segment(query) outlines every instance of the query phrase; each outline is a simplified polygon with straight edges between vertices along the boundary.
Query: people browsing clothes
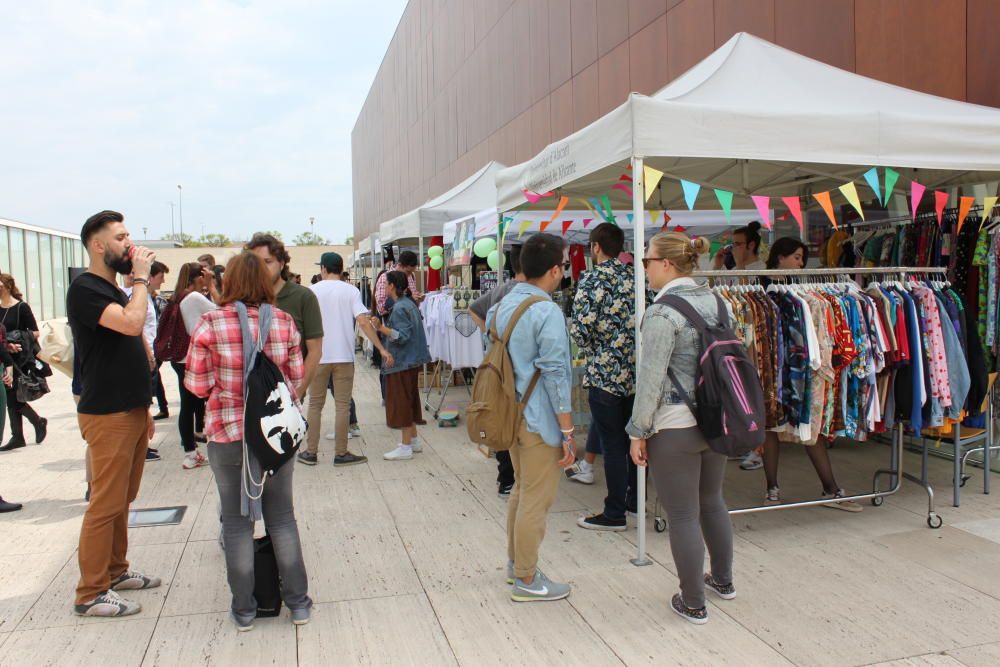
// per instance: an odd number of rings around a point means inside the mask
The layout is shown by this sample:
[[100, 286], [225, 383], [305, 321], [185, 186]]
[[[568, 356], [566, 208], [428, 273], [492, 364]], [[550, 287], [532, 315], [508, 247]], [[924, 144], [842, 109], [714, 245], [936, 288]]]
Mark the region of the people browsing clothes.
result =
[[35, 317], [29, 305], [25, 302], [13, 276], [9, 274], [0, 274], [0, 324], [6, 328], [8, 342], [7, 349], [13, 358], [14, 366], [12, 383], [5, 387], [8, 418], [10, 422], [11, 439], [1, 447], [0, 451], [8, 451], [27, 446], [23, 430], [23, 419], [27, 418], [34, 429], [35, 442], [41, 444], [47, 436], [47, 419], [40, 417], [30, 404], [18, 397], [18, 386], [37, 376], [39, 371], [37, 358], [39, 330]]
[[[171, 325], [173, 332], [161, 332], [188, 342], [202, 315], [215, 310], [216, 306], [202, 292], [212, 277], [211, 272], [197, 262], [183, 264], [178, 273], [178, 278], [171, 301], [176, 311], [173, 317], [162, 317], [161, 328]], [[180, 401], [180, 410], [178, 418], [178, 430], [185, 455], [182, 464], [183, 469], [190, 470], [209, 464], [207, 458], [199, 451], [198, 444], [208, 442], [204, 432], [205, 414], [205, 401], [188, 390], [184, 384], [186, 343], [178, 346], [179, 357], [170, 359], [170, 363], [178, 378]]]
[[[827, 444], [831, 439], [820, 435], [815, 440], [804, 444], [809, 458], [821, 482], [823, 496], [832, 499], [843, 498], [846, 494], [835, 479], [830, 459]], [[776, 269], [787, 270], [791, 275], [794, 271], [804, 268], [808, 261], [809, 253], [808, 247], [798, 239], [785, 237], [776, 241], [771, 248], [766, 265], [768, 269]], [[778, 468], [780, 452], [779, 437], [776, 429], [768, 429], [763, 449], [763, 463], [766, 479], [765, 504], [777, 504], [781, 502], [778, 480]], [[859, 513], [863, 508], [856, 502], [843, 500], [829, 505], [834, 508]], [[817, 373], [813, 376], [823, 382], [822, 376]], [[790, 298], [803, 298], [790, 295]], [[811, 309], [807, 308], [803, 312], [807, 312]]]
[[[595, 267], [582, 275], [577, 288], [569, 332], [587, 359], [583, 385], [587, 390], [592, 423], [602, 450], [608, 494], [605, 498], [603, 512], [578, 519], [578, 524], [585, 529], [622, 531], [626, 529], [626, 510], [636, 511], [635, 485], [636, 469], [629, 452], [629, 439], [625, 429], [632, 414], [635, 386], [635, 293], [633, 271], [618, 259], [624, 247], [624, 232], [615, 224], [603, 223], [592, 230], [589, 239]], [[576, 464], [577, 472], [592, 475], [591, 464], [586, 458]], [[587, 452], [593, 457], [598, 452]]]
[[[256, 340], [261, 318], [271, 318], [263, 353], [279, 369], [290, 391], [294, 392], [304, 375], [300, 335], [292, 317], [275, 307], [273, 281], [263, 260], [252, 252], [245, 251], [230, 260], [227, 266], [218, 308], [202, 316], [192, 333], [184, 381], [189, 392], [207, 401], [206, 432], [209, 438], [208, 453], [221, 503], [227, 577], [232, 594], [231, 618], [239, 631], [252, 630], [257, 608], [254, 596], [254, 516], [262, 516], [273, 545], [281, 583], [281, 594], [295, 625], [309, 622], [312, 601], [308, 595], [308, 581], [293, 504], [293, 482], [294, 464], [287, 462], [267, 478], [260, 495], [250, 494], [243, 478], [245, 456], [254, 454], [244, 446], [244, 335]], [[250, 332], [244, 332], [240, 319], [240, 308], [245, 308]]]
[[[518, 285], [526, 280], [520, 265], [520, 246], [515, 246], [510, 253], [510, 260], [513, 279], [506, 282], [483, 294], [469, 305], [469, 314], [482, 333], [486, 333], [486, 317], [489, 310], [498, 303]], [[502, 497], [509, 497], [515, 481], [514, 470], [509, 451], [497, 451], [496, 456], [498, 472], [497, 482], [498, 486], [498, 495]]]
[[512, 365], [518, 399], [526, 395], [535, 378], [533, 391], [527, 397], [517, 438], [510, 452], [516, 479], [508, 504], [507, 527], [508, 547], [507, 582], [512, 585], [511, 599], [518, 602], [559, 600], [570, 596], [570, 586], [550, 579], [538, 569], [539, 550], [545, 534], [546, 515], [556, 496], [562, 471], [575, 461], [570, 387], [572, 378], [569, 338], [563, 313], [549, 295], [560, 287], [564, 274], [565, 242], [557, 236], [541, 233], [529, 238], [522, 248], [520, 259], [525, 281], [516, 285], [507, 296], [488, 312], [487, 321], [502, 339], [514, 315], [528, 299], [534, 300], [520, 315], [510, 336], [507, 349]]
[[[6, 331], [2, 324], [0, 324], [0, 366], [2, 366], [2, 380], [5, 387], [10, 386], [13, 382], [13, 359], [7, 349]], [[0, 439], [2, 439], [6, 418], [6, 392], [0, 391]], [[12, 512], [22, 509], [22, 504], [6, 501], [0, 496], [0, 513]]]
[[[691, 398], [695, 395], [696, 373], [701, 353], [701, 338], [695, 326], [674, 307], [654, 302], [647, 310], [641, 325], [642, 348], [634, 407], [627, 429], [632, 439], [631, 454], [636, 465], [649, 466], [658, 495], [666, 510], [670, 529], [670, 547], [680, 583], [680, 593], [673, 596], [670, 608], [687, 620], [698, 624], [707, 622], [706, 586], [725, 599], [736, 597], [732, 581], [733, 540], [732, 526], [723, 494], [726, 456], [710, 449], [678, 386]], [[668, 294], [684, 298], [708, 324], [717, 324], [721, 300], [706, 286], [697, 284], [690, 275], [698, 266], [698, 256], [709, 251], [708, 239], [693, 239], [679, 232], [662, 232], [651, 238], [643, 261], [651, 288], [657, 291], [657, 300]], [[707, 544], [712, 569], [708, 575], [703, 573], [704, 553]]]
[[395, 449], [384, 454], [384, 459], [394, 461], [411, 459], [414, 453], [421, 453], [422, 447], [416, 426], [423, 423], [418, 377], [422, 365], [431, 361], [420, 311], [411, 294], [406, 274], [400, 271], [391, 271], [385, 275], [388, 297], [394, 302], [384, 325], [376, 318], [372, 318], [372, 323], [386, 340], [386, 350], [383, 354], [382, 374], [385, 380], [386, 398], [385, 412], [388, 427], [400, 430], [400, 442]]
[[[78, 552], [80, 575], [73, 612], [83, 616], [117, 617], [139, 613], [141, 604], [121, 598], [116, 591], [149, 589], [160, 585], [160, 578], [132, 571], [127, 557], [129, 504], [138, 496], [147, 447], [155, 428], [149, 409], [151, 402], [151, 371], [142, 338], [147, 309], [148, 279], [154, 254], [149, 249], [133, 245], [121, 213], [105, 210], [87, 219], [80, 236], [89, 256], [89, 268], [72, 282], [67, 293], [68, 320], [80, 360], [81, 394], [77, 409], [80, 429], [87, 444], [92, 475], [90, 500], [82, 522]], [[116, 276], [134, 274], [132, 297], [127, 299], [116, 283]]]
[[378, 350], [385, 356], [385, 347], [378, 338], [369, 320], [369, 311], [362, 303], [360, 291], [352, 285], [342, 280], [343, 260], [339, 253], [330, 252], [321, 254], [319, 263], [322, 280], [309, 288], [317, 299], [324, 333], [321, 356], [317, 371], [309, 387], [307, 451], [299, 453], [298, 460], [307, 465], [316, 465], [327, 388], [332, 381], [334, 389], [335, 413], [335, 454], [333, 462], [335, 466], [355, 465], [367, 461], [367, 457], [350, 452], [348, 448], [350, 421], [350, 407], [352, 398], [355, 372], [355, 325], [357, 324]]

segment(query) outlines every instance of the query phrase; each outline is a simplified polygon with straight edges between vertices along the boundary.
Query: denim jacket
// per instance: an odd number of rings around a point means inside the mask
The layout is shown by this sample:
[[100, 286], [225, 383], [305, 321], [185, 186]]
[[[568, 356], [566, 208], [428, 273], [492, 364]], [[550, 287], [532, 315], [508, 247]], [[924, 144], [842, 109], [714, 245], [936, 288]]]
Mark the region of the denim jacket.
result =
[[[683, 399], [674, 386], [667, 373], [668, 366], [693, 402], [698, 359], [701, 353], [701, 336], [685, 317], [669, 306], [654, 303], [646, 310], [641, 327], [641, 361], [638, 374], [636, 395], [631, 419], [625, 430], [634, 438], [650, 438], [655, 432], [655, 420], [658, 409], [664, 405], [683, 404]], [[716, 297], [707, 286], [696, 284], [691, 278], [680, 278], [668, 284], [665, 293], [678, 295], [688, 300], [710, 325], [718, 322], [718, 307]]]
[[556, 414], [571, 413], [571, 367], [569, 338], [563, 313], [544, 291], [528, 283], [519, 283], [500, 303], [490, 309], [486, 321], [491, 324], [496, 317], [498, 335], [502, 337], [515, 310], [526, 299], [533, 296], [542, 296], [547, 300], [530, 306], [521, 317], [508, 344], [508, 350], [514, 371], [517, 394], [519, 399], [526, 390], [536, 369], [541, 372], [540, 379], [525, 407], [524, 416], [527, 428], [531, 432], [538, 433], [548, 445], [561, 448], [562, 436]]
[[420, 310], [411, 298], [401, 298], [393, 306], [386, 325], [393, 332], [386, 338], [386, 347], [395, 360], [391, 368], [383, 367], [381, 373], [385, 375], [404, 371], [431, 362]]

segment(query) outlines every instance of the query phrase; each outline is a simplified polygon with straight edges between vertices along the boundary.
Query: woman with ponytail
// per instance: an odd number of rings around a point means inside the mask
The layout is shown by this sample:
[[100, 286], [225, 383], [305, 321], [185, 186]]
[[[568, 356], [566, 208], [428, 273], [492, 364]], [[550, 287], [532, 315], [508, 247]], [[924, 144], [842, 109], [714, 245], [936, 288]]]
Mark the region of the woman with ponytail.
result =
[[[675, 308], [656, 302], [647, 309], [641, 328], [641, 355], [633, 414], [626, 430], [632, 438], [631, 455], [637, 466], [652, 465], [652, 476], [658, 495], [667, 511], [671, 537], [671, 550], [680, 582], [680, 593], [672, 597], [671, 608], [686, 620], [698, 624], [708, 622], [704, 588], [709, 587], [725, 600], [735, 597], [732, 576], [733, 541], [732, 526], [722, 491], [727, 457], [710, 449], [678, 387], [693, 398], [699, 357], [703, 353], [700, 336], [694, 325]], [[652, 238], [643, 261], [650, 287], [657, 292], [657, 299], [669, 294], [686, 299], [709, 325], [718, 324], [719, 300], [706, 285], [696, 283], [690, 275], [698, 267], [698, 258], [710, 248], [706, 238], [691, 238], [679, 232], [662, 232]], [[704, 552], [707, 544], [712, 568], [710, 574], [703, 574]]]

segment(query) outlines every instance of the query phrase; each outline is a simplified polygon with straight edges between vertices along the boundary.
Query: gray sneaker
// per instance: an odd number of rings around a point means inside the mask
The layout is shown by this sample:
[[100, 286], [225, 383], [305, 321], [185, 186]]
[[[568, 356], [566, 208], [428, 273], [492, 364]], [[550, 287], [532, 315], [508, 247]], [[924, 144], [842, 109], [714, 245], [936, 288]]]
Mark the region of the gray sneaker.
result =
[[297, 609], [291, 609], [291, 620], [294, 625], [305, 625], [310, 621], [311, 613], [311, 605], [306, 607]]
[[515, 577], [514, 572], [514, 560], [509, 560], [507, 564], [506, 575], [506, 583], [513, 586]]
[[110, 589], [86, 603], [74, 605], [74, 613], [80, 616], [111, 617], [118, 617], [132, 615], [142, 610], [139, 603], [130, 601], [120, 597], [115, 591]]
[[511, 593], [511, 599], [516, 602], [549, 601], [561, 600], [569, 596], [571, 589], [568, 584], [557, 583], [550, 580], [540, 571], [536, 571], [535, 577], [530, 585], [525, 584], [519, 579], [515, 579]]
[[251, 631], [254, 627], [254, 617], [247, 618], [239, 616], [231, 611], [230, 616], [238, 632], [246, 632]]
[[158, 577], [145, 575], [131, 571], [126, 571], [111, 582], [111, 588], [116, 591], [125, 590], [138, 590], [159, 587], [162, 580]]

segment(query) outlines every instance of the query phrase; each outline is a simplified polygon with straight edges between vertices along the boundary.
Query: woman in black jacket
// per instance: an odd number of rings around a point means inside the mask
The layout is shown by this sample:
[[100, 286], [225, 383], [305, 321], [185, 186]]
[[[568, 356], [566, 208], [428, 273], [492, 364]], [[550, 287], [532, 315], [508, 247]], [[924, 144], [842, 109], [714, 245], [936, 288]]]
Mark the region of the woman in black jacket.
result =
[[[7, 349], [6, 332], [2, 324], [0, 324], [0, 363], [3, 369], [3, 383], [6, 385], [12, 383], [13, 361]], [[2, 439], [5, 419], [6, 393], [0, 391], [0, 439]], [[19, 503], [13, 503], [6, 501], [0, 496], [0, 513], [10, 512], [20, 510], [23, 506]]]
[[[13, 276], [6, 274], [0, 274], [0, 325], [4, 326], [10, 338], [13, 331], [28, 331], [37, 340], [39, 333], [38, 325], [29, 305], [22, 301], [23, 296], [17, 287]], [[8, 413], [11, 429], [11, 439], [1, 447], [0, 451], [8, 451], [26, 446], [23, 430], [23, 416], [34, 426], [36, 444], [43, 442], [47, 434], [47, 420], [39, 416], [29, 404], [17, 400], [17, 391], [19, 370], [15, 370], [12, 385], [5, 385]], [[23, 370], [25, 366], [33, 363], [34, 355], [29, 351], [23, 350], [21, 345], [7, 341], [7, 350], [12, 356], [16, 365]]]

